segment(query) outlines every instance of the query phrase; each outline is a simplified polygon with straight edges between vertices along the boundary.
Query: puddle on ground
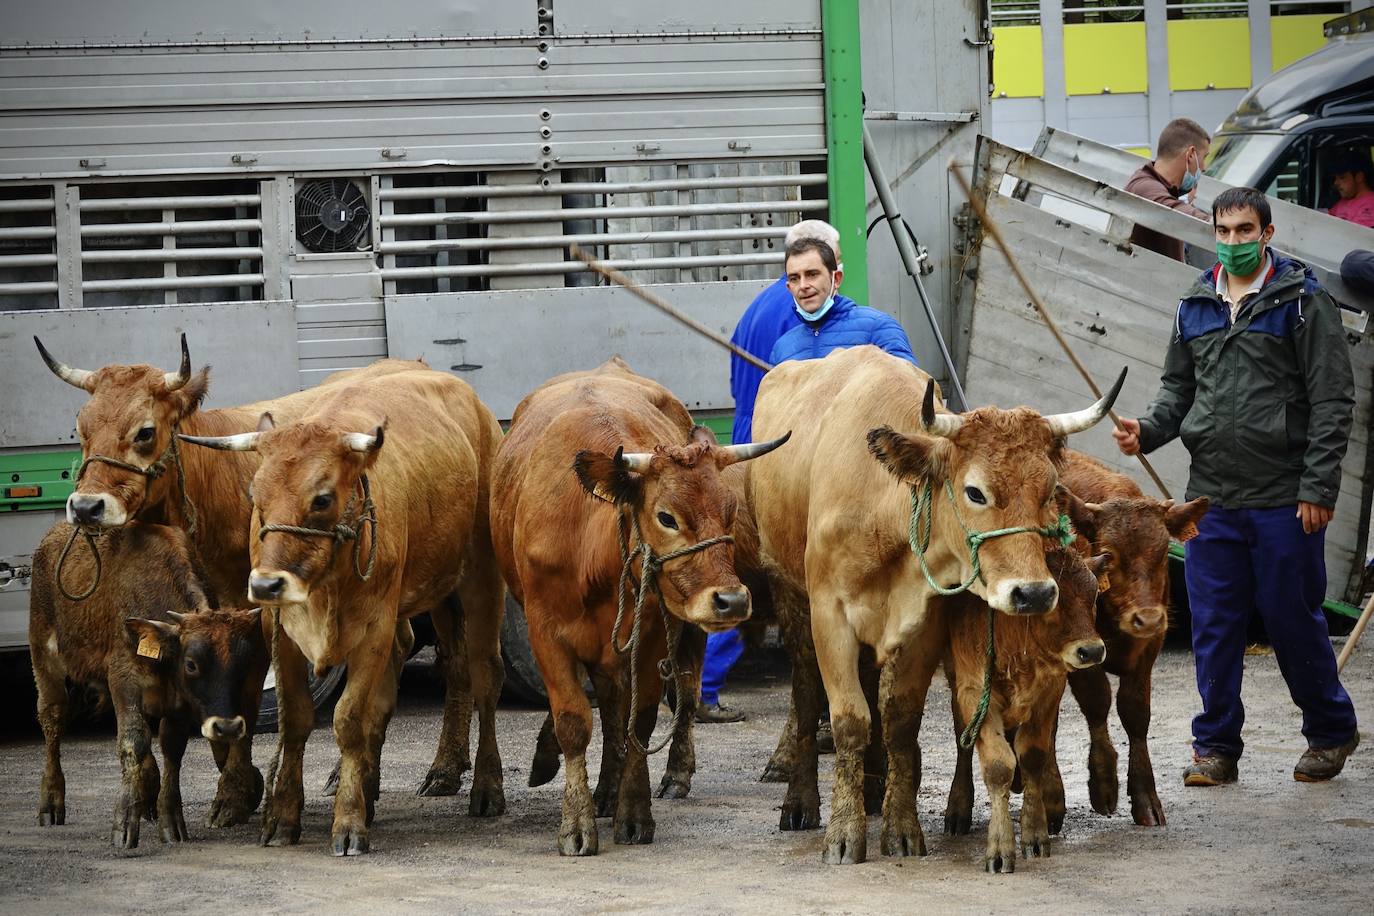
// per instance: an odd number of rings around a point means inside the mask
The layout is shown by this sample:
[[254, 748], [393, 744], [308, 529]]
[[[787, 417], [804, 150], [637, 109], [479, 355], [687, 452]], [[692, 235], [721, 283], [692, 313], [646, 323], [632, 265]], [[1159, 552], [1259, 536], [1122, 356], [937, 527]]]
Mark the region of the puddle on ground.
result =
[[1374, 828], [1374, 821], [1357, 818], [1344, 818], [1334, 819], [1331, 823], [1347, 827], [1364, 828]]

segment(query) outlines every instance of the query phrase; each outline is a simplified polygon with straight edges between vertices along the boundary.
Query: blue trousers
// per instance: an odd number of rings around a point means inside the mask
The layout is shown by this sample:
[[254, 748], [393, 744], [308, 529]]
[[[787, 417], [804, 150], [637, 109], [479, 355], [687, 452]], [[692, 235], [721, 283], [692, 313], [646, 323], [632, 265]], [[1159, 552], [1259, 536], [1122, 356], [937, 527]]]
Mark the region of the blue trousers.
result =
[[732, 629], [728, 631], [708, 634], [702, 677], [701, 700], [705, 705], [717, 705], [719, 698], [719, 691], [723, 686], [727, 674], [742, 655], [744, 648], [744, 640], [738, 629]]
[[1187, 587], [1192, 613], [1192, 638], [1202, 711], [1193, 720], [1194, 751], [1199, 755], [1216, 754], [1238, 759], [1244, 749], [1241, 734], [1244, 718], [1241, 688], [1248, 625], [1254, 611], [1260, 614], [1291, 697], [1303, 714], [1302, 732], [1312, 748], [1340, 746], [1352, 736], [1357, 726], [1352, 702], [1340, 683], [1321, 605], [1325, 593], [1324, 532], [1304, 533], [1294, 505], [1268, 509], [1226, 509], [1213, 506], [1199, 524], [1199, 535], [1185, 545]]

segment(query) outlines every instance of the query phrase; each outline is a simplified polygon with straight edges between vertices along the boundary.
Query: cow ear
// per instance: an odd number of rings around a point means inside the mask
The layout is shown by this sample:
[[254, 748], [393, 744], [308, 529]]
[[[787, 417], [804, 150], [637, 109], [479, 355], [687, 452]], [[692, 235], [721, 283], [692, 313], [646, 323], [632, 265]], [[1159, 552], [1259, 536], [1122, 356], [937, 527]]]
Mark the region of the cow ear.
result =
[[1110, 581], [1107, 573], [1112, 557], [1111, 552], [1105, 552], [1087, 559], [1086, 564], [1096, 578], [1099, 592], [1104, 592], [1110, 589]]
[[643, 476], [632, 470], [623, 459], [623, 446], [613, 457], [599, 452], [584, 450], [578, 452], [573, 463], [573, 469], [582, 487], [591, 495], [614, 504], [631, 504], [636, 502], [641, 491]]
[[1085, 502], [1061, 485], [1056, 491], [1063, 510], [1069, 517], [1075, 529], [1090, 542], [1095, 541], [1097, 534], [1097, 518], [1100, 511], [1100, 505]]
[[258, 432], [265, 432], [275, 428], [275, 421], [271, 411], [264, 411], [258, 421], [256, 428]]
[[179, 642], [179, 629], [173, 624], [136, 617], [125, 618], [125, 643], [134, 653], [136, 657], [149, 663], [157, 663], [175, 655]]
[[1209, 508], [1209, 498], [1200, 497], [1181, 505], [1166, 507], [1165, 522], [1170, 535], [1179, 542], [1185, 542], [1196, 537], [1199, 533], [1197, 525]]
[[193, 374], [185, 385], [172, 392], [172, 396], [177, 403], [178, 418], [182, 419], [194, 412], [200, 407], [208, 392], [210, 366], [203, 366], [200, 370]]
[[715, 446], [719, 444], [716, 436], [712, 430], [704, 426], [698, 425], [693, 427], [689, 441], [693, 444], [700, 443], [704, 443], [708, 445]]
[[949, 447], [945, 439], [922, 436], [908, 436], [885, 426], [868, 431], [867, 439], [869, 451], [894, 476], [906, 483], [913, 483], [922, 479], [942, 480], [944, 476], [944, 453]]

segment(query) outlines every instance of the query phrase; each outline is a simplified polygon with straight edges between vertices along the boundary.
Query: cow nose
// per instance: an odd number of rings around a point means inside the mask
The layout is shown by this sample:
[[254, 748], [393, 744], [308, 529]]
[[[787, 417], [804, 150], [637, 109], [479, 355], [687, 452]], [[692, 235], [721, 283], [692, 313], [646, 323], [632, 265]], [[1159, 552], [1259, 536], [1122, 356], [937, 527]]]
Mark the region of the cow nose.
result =
[[216, 717], [211, 720], [211, 730], [215, 738], [227, 740], [236, 739], [242, 736], [245, 730], [245, 723], [242, 716], [236, 716], [230, 720], [222, 717]]
[[1050, 581], [1028, 583], [1017, 585], [1011, 591], [1011, 602], [1016, 614], [1037, 614], [1046, 613], [1056, 605], [1058, 591], [1056, 583]]
[[105, 511], [105, 500], [103, 496], [91, 496], [76, 494], [72, 494], [68, 501], [68, 517], [70, 523], [78, 525], [98, 525], [102, 522]]
[[262, 601], [270, 601], [278, 599], [286, 587], [286, 580], [284, 576], [279, 575], [275, 576], [250, 576], [250, 595], [252, 599]]
[[1076, 653], [1077, 657], [1084, 667], [1099, 664], [1105, 659], [1105, 644], [1101, 642], [1096, 642], [1078, 646]]
[[736, 590], [726, 591], [718, 591], [713, 593], [713, 603], [716, 616], [723, 620], [743, 620], [748, 618], [751, 610], [749, 592], [745, 589], [741, 588]]

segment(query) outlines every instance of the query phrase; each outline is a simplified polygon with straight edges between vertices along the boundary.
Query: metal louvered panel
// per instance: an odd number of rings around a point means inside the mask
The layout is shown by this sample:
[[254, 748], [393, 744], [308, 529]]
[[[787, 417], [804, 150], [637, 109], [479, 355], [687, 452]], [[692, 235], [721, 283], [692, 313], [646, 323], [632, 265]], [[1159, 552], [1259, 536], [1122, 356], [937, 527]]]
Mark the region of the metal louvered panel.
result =
[[54, 199], [52, 185], [0, 188], [0, 309], [17, 310], [55, 308], [57, 304], [57, 265]]

